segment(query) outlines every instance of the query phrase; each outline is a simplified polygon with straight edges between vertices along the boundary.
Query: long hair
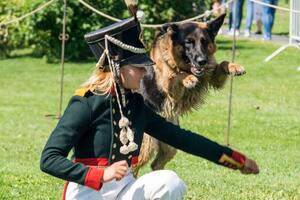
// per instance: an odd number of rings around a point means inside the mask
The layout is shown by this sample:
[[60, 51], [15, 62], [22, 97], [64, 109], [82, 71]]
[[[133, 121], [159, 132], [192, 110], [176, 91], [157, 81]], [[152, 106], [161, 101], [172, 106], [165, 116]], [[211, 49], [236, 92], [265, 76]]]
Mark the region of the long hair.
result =
[[97, 69], [95, 69], [91, 76], [80, 86], [84, 88], [88, 88], [93, 92], [103, 95], [108, 94], [110, 93], [112, 88], [113, 88], [114, 80], [113, 73], [109, 71], [110, 72], [105, 72], [101, 70], [100, 71], [98, 67]]

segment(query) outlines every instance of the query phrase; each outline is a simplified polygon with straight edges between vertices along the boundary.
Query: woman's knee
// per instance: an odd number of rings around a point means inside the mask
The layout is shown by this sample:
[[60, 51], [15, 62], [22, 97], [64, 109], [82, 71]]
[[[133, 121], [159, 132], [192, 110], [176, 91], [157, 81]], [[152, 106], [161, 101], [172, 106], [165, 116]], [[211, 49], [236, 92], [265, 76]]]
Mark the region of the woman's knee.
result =
[[170, 195], [174, 197], [183, 197], [185, 194], [187, 189], [186, 185], [183, 181], [174, 171], [168, 170], [161, 170], [156, 172], [160, 173], [159, 174], [159, 178], [158, 181], [165, 187], [166, 187], [169, 192]]
[[120, 199], [136, 199], [153, 200], [157, 199], [164, 200], [178, 200], [183, 199], [187, 189], [185, 184], [178, 176], [175, 172], [168, 170], [157, 170], [159, 171], [154, 171], [144, 175], [136, 180], [124, 194]]

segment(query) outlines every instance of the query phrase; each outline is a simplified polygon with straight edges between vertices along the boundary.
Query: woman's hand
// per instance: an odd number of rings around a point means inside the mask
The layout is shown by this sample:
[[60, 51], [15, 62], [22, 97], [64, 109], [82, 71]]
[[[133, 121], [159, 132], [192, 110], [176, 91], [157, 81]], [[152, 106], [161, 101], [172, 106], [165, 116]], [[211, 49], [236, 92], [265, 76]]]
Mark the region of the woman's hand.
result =
[[241, 173], [244, 174], [257, 174], [259, 173], [259, 169], [255, 161], [254, 161], [250, 159], [246, 158], [244, 166], [240, 169]]
[[127, 161], [124, 160], [113, 163], [111, 166], [110, 166], [105, 169], [104, 171], [103, 178], [103, 182], [108, 182], [114, 179], [116, 179], [118, 181], [122, 179], [127, 173], [128, 167]]

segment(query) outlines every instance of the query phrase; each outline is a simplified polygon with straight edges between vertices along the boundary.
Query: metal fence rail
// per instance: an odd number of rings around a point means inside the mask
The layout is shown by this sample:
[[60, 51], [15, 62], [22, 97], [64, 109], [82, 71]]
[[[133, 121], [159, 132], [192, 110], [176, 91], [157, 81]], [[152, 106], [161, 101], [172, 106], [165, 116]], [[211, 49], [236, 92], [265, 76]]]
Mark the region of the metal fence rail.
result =
[[[300, 13], [294, 12], [290, 12], [290, 39], [293, 40], [300, 40]], [[300, 1], [298, 0], [293, 0], [290, 2], [291, 10], [295, 10], [300, 11]], [[290, 43], [294, 42], [295, 41], [290, 41]]]
[[300, 0], [290, 0], [290, 8], [289, 13], [290, 11], [289, 39], [289, 43], [280, 47], [280, 48], [275, 51], [264, 60], [266, 62], [270, 61], [272, 59], [277, 55], [287, 48], [290, 47], [295, 47], [299, 49], [300, 51]]

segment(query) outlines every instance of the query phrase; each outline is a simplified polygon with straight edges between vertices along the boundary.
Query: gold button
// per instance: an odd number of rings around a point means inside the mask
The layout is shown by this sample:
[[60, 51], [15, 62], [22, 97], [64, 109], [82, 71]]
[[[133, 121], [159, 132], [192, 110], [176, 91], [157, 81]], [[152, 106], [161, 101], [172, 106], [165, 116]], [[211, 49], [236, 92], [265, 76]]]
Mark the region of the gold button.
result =
[[114, 133], [115, 137], [118, 137], [118, 134], [116, 133]]
[[112, 155], [112, 160], [116, 159], [115, 158], [115, 155]]
[[115, 142], [113, 145], [113, 148], [116, 148], [117, 146], [117, 144]]
[[115, 102], [115, 98], [112, 98], [112, 102], [114, 103]]
[[116, 121], [113, 121], [113, 123], [116, 127], [117, 124]]
[[132, 114], [131, 113], [131, 110], [128, 110], [128, 115]]
[[112, 111], [114, 115], [115, 113], [116, 112], [114, 108], [113, 107]]
[[131, 159], [132, 157], [132, 155], [130, 155], [129, 154], [128, 159]]
[[129, 100], [126, 100], [126, 104], [130, 103], [129, 102]]

